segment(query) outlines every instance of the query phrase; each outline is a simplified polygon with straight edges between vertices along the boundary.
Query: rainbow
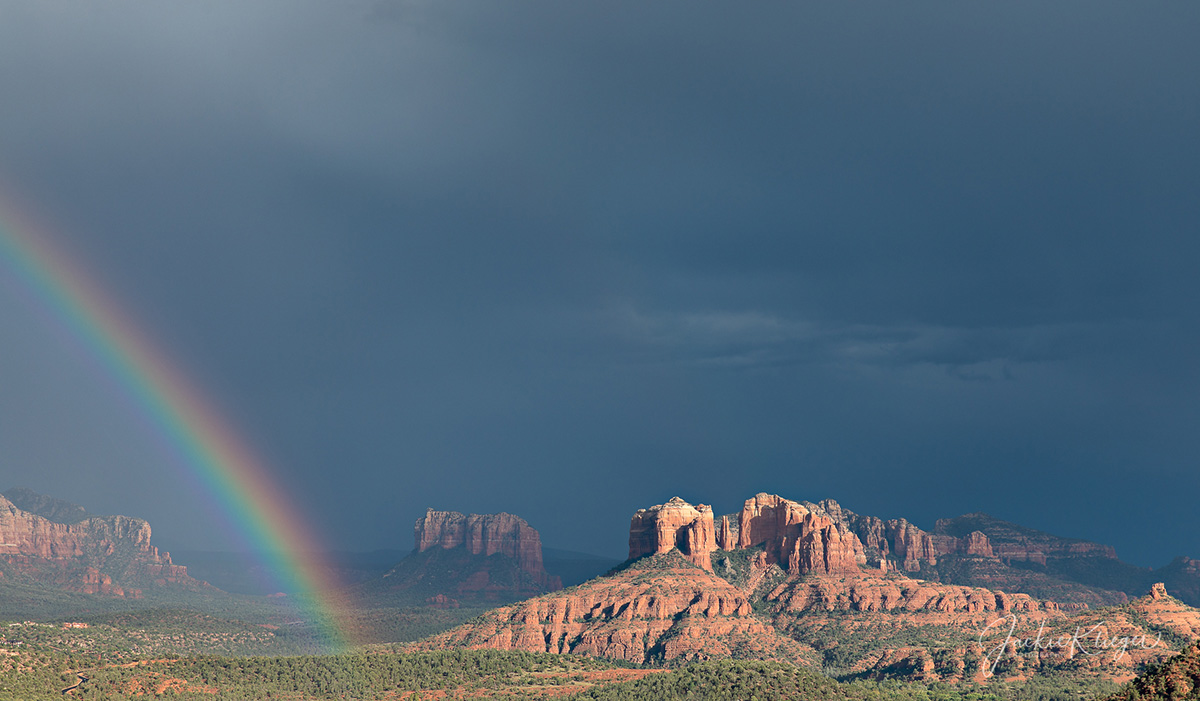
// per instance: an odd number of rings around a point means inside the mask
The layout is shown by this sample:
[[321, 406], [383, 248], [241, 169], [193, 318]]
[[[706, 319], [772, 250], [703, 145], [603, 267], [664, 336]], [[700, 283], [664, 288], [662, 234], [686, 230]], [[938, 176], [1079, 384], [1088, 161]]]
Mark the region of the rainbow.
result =
[[187, 471], [205, 489], [233, 526], [264, 559], [278, 586], [290, 592], [302, 617], [315, 626], [325, 644], [336, 652], [350, 644], [345, 606], [338, 595], [338, 584], [331, 576], [332, 569], [319, 557], [320, 544], [260, 459], [189, 379], [163, 355], [111, 298], [53, 241], [46, 226], [40, 226], [8, 198], [0, 198], [0, 265], [9, 269], [21, 283], [115, 380]]

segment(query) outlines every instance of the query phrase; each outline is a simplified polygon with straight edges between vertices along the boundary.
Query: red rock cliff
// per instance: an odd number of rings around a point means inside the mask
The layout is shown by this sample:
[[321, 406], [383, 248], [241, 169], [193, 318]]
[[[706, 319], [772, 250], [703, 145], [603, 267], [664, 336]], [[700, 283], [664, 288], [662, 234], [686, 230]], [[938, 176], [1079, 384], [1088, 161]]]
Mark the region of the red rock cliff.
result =
[[650, 554], [662, 554], [676, 548], [690, 561], [708, 571], [712, 570], [710, 554], [717, 546], [712, 508], [702, 504], [695, 507], [678, 497], [674, 497], [666, 503], [637, 511], [631, 519], [629, 542], [629, 560]]
[[18, 508], [4, 496], [0, 494], [0, 557], [19, 572], [76, 591], [122, 596], [139, 594], [129, 584], [201, 584], [187, 575], [186, 567], [173, 564], [169, 554], [150, 545], [151, 526], [144, 520], [123, 516], [90, 517], [71, 524], [59, 523]]
[[857, 534], [866, 549], [875, 551], [883, 560], [893, 556], [898, 562], [899, 568], [908, 571], [919, 571], [923, 562], [936, 566], [939, 556], [954, 554], [988, 557], [995, 557], [991, 543], [984, 533], [975, 530], [959, 538], [945, 533], [931, 534], [902, 518], [885, 520], [870, 516], [864, 516], [842, 508], [834, 500], [825, 500], [820, 503], [828, 512], [836, 514], [838, 519], [850, 530]]
[[843, 574], [857, 572], [866, 559], [862, 544], [857, 536], [820, 506], [796, 502], [774, 495], [761, 493], [745, 502], [740, 518], [738, 547], [742, 548], [763, 545], [769, 561], [780, 563], [789, 574], [800, 575], [812, 572], [824, 574]]
[[663, 659], [702, 659], [754, 655], [795, 659], [804, 654], [805, 647], [772, 628], [770, 624], [755, 615], [748, 595], [721, 578], [693, 567], [673, 553], [644, 569], [645, 563], [636, 563], [612, 575], [593, 579], [567, 592], [546, 595], [487, 612], [474, 621], [415, 644], [418, 649], [479, 648], [590, 655], [644, 663], [656, 657]]
[[450, 549], [463, 546], [472, 554], [489, 556], [499, 553], [514, 559], [522, 570], [530, 574], [544, 587], [554, 589], [562, 587], [555, 577], [549, 577], [544, 568], [539, 533], [524, 520], [512, 514], [467, 514], [428, 509], [425, 516], [414, 523], [414, 538], [417, 551], [422, 552], [435, 547]]

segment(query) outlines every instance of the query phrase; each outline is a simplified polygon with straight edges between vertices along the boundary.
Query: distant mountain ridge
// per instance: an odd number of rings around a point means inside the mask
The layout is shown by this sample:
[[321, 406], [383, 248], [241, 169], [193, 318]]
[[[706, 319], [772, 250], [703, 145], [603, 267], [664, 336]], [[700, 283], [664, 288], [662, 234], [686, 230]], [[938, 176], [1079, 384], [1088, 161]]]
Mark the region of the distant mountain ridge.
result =
[[[150, 545], [151, 527], [145, 520], [123, 516], [90, 516], [79, 506], [21, 489], [10, 490], [16, 501], [0, 494], [0, 574], [7, 580], [49, 585], [69, 591], [118, 597], [140, 597], [144, 589], [155, 587], [180, 587], [195, 589], [208, 586], [188, 575], [186, 567], [174, 564], [169, 554]], [[19, 507], [17, 501], [35, 511]]]
[[59, 499], [37, 493], [30, 489], [22, 487], [15, 487], [0, 493], [18, 508], [24, 511], [32, 513], [57, 523], [68, 525], [76, 523], [89, 517], [87, 511], [81, 506]]
[[1116, 560], [1117, 556], [1114, 547], [1079, 539], [1061, 537], [1001, 520], [984, 513], [977, 512], [950, 519], [940, 519], [935, 523], [934, 534], [962, 536], [969, 532], [980, 532], [987, 536], [995, 557], [1008, 561], [1026, 561], [1046, 565], [1048, 560], [1078, 557], [1095, 557]]

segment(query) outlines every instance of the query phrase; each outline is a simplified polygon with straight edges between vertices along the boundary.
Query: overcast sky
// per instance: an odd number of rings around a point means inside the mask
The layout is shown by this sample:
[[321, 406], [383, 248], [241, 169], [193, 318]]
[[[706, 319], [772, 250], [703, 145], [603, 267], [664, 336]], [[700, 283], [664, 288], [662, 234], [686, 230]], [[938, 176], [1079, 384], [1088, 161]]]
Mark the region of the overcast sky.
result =
[[[1042, 530], [1114, 544], [1123, 558], [1144, 566], [1200, 553], [1200, 374], [1200, 4], [1193, 2], [755, 2], [576, 0], [0, 3], [0, 179], [127, 309], [253, 444], [332, 548], [410, 548], [412, 523], [426, 509], [518, 513], [540, 530], [547, 545], [623, 557], [630, 513], [677, 495], [730, 513], [759, 490], [799, 499], [835, 498], [850, 510], [932, 526], [936, 519], [980, 510]], [[0, 264], [0, 489], [20, 484], [106, 512], [146, 517], [168, 548], [237, 549], [212, 499], [198, 494], [114, 382]]]

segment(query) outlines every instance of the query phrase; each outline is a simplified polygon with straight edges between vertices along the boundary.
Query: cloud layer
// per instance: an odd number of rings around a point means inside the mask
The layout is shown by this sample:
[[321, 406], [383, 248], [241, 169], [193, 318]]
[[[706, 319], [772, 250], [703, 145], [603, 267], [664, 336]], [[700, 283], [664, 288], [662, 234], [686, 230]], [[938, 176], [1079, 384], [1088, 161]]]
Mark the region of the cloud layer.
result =
[[[855, 510], [919, 522], [979, 509], [1058, 533], [1113, 542], [1130, 560], [1158, 564], [1174, 554], [1200, 555], [1194, 536], [1196, 370], [1200, 192], [1199, 8], [1089, 3], [975, 5], [664, 2], [399, 2], [206, 3], [196, 7], [44, 2], [0, 9], [0, 172], [224, 408], [262, 450], [334, 544], [400, 548], [424, 507], [522, 513], [555, 545], [620, 554], [627, 514], [676, 494], [726, 510], [760, 489], [803, 499], [836, 498]], [[0, 287], [0, 481], [26, 484], [106, 510], [145, 514], [168, 542], [226, 548], [218, 516], [179, 496], [185, 482], [86, 357], [7, 278]]]

